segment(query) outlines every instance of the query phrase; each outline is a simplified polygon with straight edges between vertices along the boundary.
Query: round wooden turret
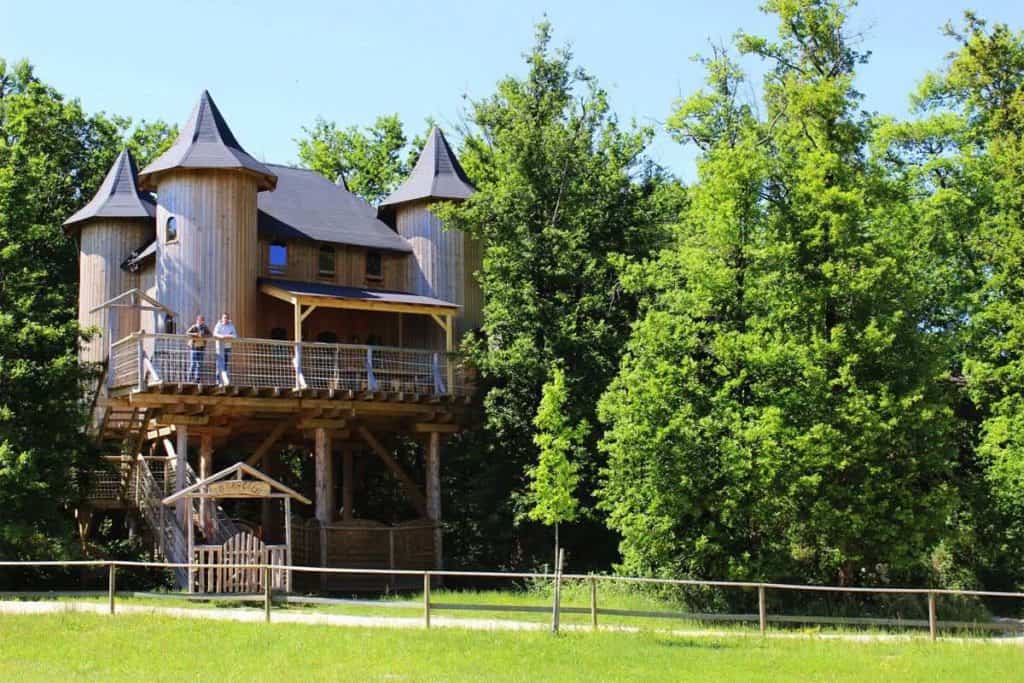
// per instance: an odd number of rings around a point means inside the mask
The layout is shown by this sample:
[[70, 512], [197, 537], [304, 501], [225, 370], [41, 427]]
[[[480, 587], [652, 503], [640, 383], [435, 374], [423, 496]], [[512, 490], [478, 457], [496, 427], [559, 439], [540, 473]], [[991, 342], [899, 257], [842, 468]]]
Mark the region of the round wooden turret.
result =
[[409, 260], [409, 276], [410, 290], [415, 293], [440, 299], [460, 305], [463, 309], [457, 319], [458, 334], [482, 323], [482, 293], [475, 274], [482, 266], [482, 251], [478, 241], [457, 230], [446, 230], [441, 221], [430, 209], [436, 201], [463, 201], [475, 191], [439, 128], [431, 130], [423, 150], [407, 180], [380, 204], [380, 213], [413, 248], [413, 258]]
[[95, 328], [96, 334], [80, 350], [80, 359], [89, 362], [102, 362], [106, 358], [110, 343], [140, 329], [139, 310], [129, 308], [92, 310], [110, 299], [139, 286], [138, 274], [121, 267], [123, 262], [133, 252], [153, 240], [153, 218], [155, 211], [151, 198], [138, 192], [135, 162], [126, 149], [118, 156], [93, 199], [64, 223], [67, 234], [77, 233], [79, 245], [79, 325], [84, 328]]
[[223, 311], [232, 316], [240, 336], [255, 336], [259, 330], [257, 322], [259, 258], [257, 232], [257, 192], [275, 188], [277, 178], [268, 168], [247, 154], [234, 137], [209, 94], [205, 91], [174, 145], [140, 174], [140, 183], [157, 193], [156, 230], [157, 244], [155, 281], [156, 299], [178, 313], [182, 329], [191, 324], [197, 314], [205, 315], [210, 326]]

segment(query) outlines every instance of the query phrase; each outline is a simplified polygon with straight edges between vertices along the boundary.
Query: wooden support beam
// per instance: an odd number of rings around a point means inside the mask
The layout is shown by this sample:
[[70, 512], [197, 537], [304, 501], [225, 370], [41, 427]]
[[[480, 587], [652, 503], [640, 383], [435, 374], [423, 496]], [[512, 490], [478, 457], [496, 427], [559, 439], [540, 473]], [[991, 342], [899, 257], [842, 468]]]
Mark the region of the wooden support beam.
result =
[[263, 460], [266, 455], [278, 440], [293, 424], [289, 419], [278, 423], [275, 427], [254, 452], [245, 462], [251, 466], [256, 466]]
[[194, 415], [166, 413], [155, 418], [155, 422], [159, 425], [163, 426], [192, 425], [200, 426], [209, 424], [209, 416], [205, 415]]
[[435, 431], [430, 433], [426, 456], [426, 510], [428, 519], [435, 523], [434, 536], [434, 569], [442, 570], [442, 535], [441, 526], [440, 469], [440, 433]]
[[354, 517], [353, 513], [354, 499], [354, 483], [353, 478], [354, 474], [353, 459], [353, 454], [351, 445], [345, 445], [342, 450], [342, 512], [344, 521], [351, 521]]
[[[186, 424], [177, 425], [176, 433], [177, 441], [175, 452], [175, 492], [182, 490], [186, 487], [188, 437], [188, 428]], [[182, 499], [177, 502], [176, 511], [183, 530], [187, 525], [191, 526], [191, 520], [187, 514], [188, 506], [188, 500]], [[165, 439], [165, 446], [170, 444]]]
[[399, 480], [402, 484], [410, 501], [420, 516], [427, 517], [426, 499], [413, 479], [408, 475], [397, 461], [382, 445], [371, 432], [362, 426], [357, 426], [356, 430], [375, 454], [381, 459], [388, 468]]
[[[301, 321], [305, 321], [308, 316], [317, 309], [317, 305], [310, 305], [306, 310], [301, 313]], [[301, 306], [300, 309], [301, 311]]]
[[302, 419], [298, 424], [299, 430], [319, 429], [336, 430], [344, 430], [347, 424], [345, 419], [315, 418]]
[[413, 425], [413, 430], [418, 433], [444, 433], [449, 434], [456, 433], [460, 431], [459, 425], [450, 423], [417, 423]]
[[[199, 469], [198, 476], [200, 480], [205, 479], [211, 476], [213, 472], [213, 433], [202, 433], [200, 437]], [[211, 519], [212, 511], [212, 501], [203, 499], [200, 503], [200, 523], [205, 532], [207, 520]], [[206, 493], [205, 489], [201, 492]]]

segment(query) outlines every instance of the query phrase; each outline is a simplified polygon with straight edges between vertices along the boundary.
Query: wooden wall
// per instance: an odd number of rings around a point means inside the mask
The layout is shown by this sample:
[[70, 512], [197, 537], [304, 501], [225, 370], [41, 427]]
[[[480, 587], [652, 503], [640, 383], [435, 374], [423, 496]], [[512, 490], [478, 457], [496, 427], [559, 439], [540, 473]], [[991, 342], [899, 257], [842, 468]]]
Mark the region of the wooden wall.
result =
[[[138, 275], [121, 270], [120, 265], [132, 251], [143, 246], [152, 239], [153, 227], [148, 221], [119, 219], [93, 220], [83, 225], [80, 232], [79, 287], [79, 323], [84, 327], [96, 327], [100, 331], [80, 352], [81, 360], [99, 362], [105, 359], [110, 342], [108, 338], [109, 309], [89, 314], [90, 309], [130, 289], [138, 287]], [[115, 332], [115, 341], [139, 329], [140, 325], [139, 312], [129, 309], [117, 309], [117, 328]]]
[[482, 318], [482, 296], [474, 274], [480, 268], [481, 250], [476, 242], [465, 237], [460, 231], [444, 229], [441, 220], [429, 210], [429, 202], [419, 202], [398, 206], [395, 217], [397, 232], [412, 245], [414, 258], [408, 261], [410, 292], [455, 303], [463, 307], [456, 320], [458, 333], [479, 325]]
[[[179, 315], [178, 326], [183, 332], [198, 313], [204, 314], [210, 327], [224, 310], [230, 313], [241, 336], [259, 336], [257, 280], [260, 262], [257, 238], [257, 186], [254, 177], [237, 171], [203, 170], [199, 171], [176, 171], [161, 176], [158, 183], [156, 298]], [[177, 220], [178, 239], [170, 244], [166, 240], [166, 222], [172, 216]]]
[[270, 272], [269, 257], [270, 239], [261, 237], [259, 241], [260, 265], [260, 276], [283, 279], [397, 291], [408, 291], [407, 270], [406, 263], [411, 256], [400, 252], [381, 251], [383, 272], [383, 279], [371, 279], [366, 277], [366, 248], [347, 245], [333, 244], [335, 251], [335, 273], [333, 278], [319, 275], [319, 250], [322, 243], [309, 241], [287, 241], [288, 264], [284, 274], [275, 274]]
[[[157, 298], [156, 283], [155, 275], [156, 271], [156, 264], [154, 258], [149, 258], [138, 273], [139, 282], [138, 287], [149, 296], [155, 299]], [[142, 330], [148, 333], [163, 332], [162, 322], [158, 318], [157, 312], [152, 311], [142, 311], [140, 314], [140, 325]], [[176, 324], [182, 321], [175, 321]]]

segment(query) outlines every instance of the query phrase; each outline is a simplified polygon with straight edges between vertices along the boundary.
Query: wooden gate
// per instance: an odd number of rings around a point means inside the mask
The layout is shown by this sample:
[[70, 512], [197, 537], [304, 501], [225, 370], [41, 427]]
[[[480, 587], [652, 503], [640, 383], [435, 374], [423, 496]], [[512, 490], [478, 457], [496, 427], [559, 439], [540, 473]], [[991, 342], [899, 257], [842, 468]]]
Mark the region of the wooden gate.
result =
[[194, 547], [193, 562], [202, 566], [190, 569], [192, 591], [200, 593], [258, 593], [264, 590], [262, 569], [254, 565], [271, 565], [271, 589], [290, 591], [290, 572], [279, 568], [286, 565], [286, 545], [266, 545], [257, 537], [247, 531], [240, 531], [221, 545], [199, 545]]

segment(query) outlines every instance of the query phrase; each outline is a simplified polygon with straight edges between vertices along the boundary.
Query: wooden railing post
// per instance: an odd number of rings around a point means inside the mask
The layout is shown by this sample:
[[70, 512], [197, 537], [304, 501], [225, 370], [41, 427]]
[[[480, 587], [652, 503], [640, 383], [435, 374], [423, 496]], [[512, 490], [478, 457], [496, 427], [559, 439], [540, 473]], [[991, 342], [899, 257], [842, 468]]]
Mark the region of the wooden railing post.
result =
[[936, 596], [935, 591], [929, 591], [928, 596], [929, 629], [930, 635], [930, 639], [934, 642], [937, 638], [937, 619]]
[[766, 636], [767, 622], [766, 590], [764, 584], [758, 586], [758, 599], [759, 621], [759, 629], [762, 636]]
[[597, 594], [598, 586], [596, 577], [590, 577], [590, 600], [591, 622], [591, 626], [595, 631], [598, 627], [598, 609]]
[[136, 349], [137, 353], [136, 364], [136, 384], [138, 391], [145, 391], [147, 387], [146, 373], [145, 368], [145, 354], [142, 335], [138, 335], [136, 341]]
[[109, 613], [112, 617], [115, 613], [116, 576], [116, 563], [109, 563], [108, 588], [108, 605]]
[[424, 627], [428, 629], [430, 628], [430, 592], [431, 576], [429, 571], [424, 572], [423, 595], [424, 609]]

